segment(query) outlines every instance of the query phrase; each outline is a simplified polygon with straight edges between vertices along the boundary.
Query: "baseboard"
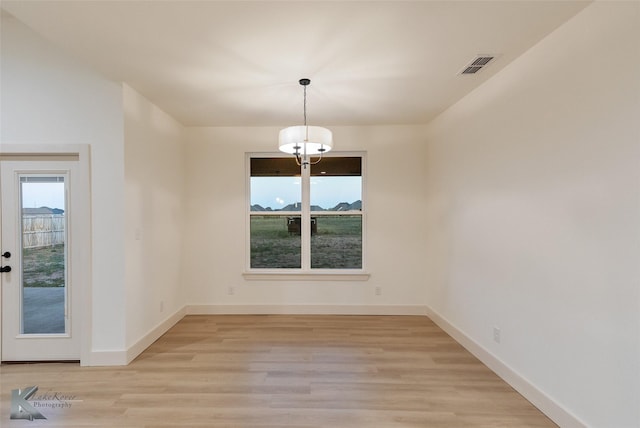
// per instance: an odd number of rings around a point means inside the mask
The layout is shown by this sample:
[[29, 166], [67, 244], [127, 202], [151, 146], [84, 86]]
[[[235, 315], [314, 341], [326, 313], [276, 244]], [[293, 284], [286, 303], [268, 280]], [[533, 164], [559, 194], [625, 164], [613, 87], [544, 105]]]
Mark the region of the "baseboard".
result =
[[90, 351], [89, 361], [85, 363], [83, 360], [82, 365], [85, 366], [123, 366], [128, 364], [127, 359], [127, 353], [124, 349], [119, 351]]
[[89, 361], [85, 364], [83, 361], [83, 365], [90, 366], [122, 366], [127, 365], [132, 361], [146, 349], [186, 315], [186, 308], [183, 307], [167, 318], [147, 333], [133, 345], [126, 350], [114, 351], [91, 351]]
[[494, 372], [552, 420], [562, 428], [584, 428], [588, 426], [576, 416], [559, 404], [529, 381], [467, 335], [431, 308], [427, 306], [425, 311], [428, 317], [441, 328]]
[[175, 312], [146, 334], [133, 345], [127, 349], [126, 355], [127, 359], [126, 365], [132, 361], [166, 332], [178, 322], [186, 315], [186, 308], [184, 307]]
[[186, 312], [189, 315], [235, 314], [253, 314], [257, 315], [272, 314], [303, 315], [418, 315], [425, 316], [425, 307], [420, 305], [187, 305]]

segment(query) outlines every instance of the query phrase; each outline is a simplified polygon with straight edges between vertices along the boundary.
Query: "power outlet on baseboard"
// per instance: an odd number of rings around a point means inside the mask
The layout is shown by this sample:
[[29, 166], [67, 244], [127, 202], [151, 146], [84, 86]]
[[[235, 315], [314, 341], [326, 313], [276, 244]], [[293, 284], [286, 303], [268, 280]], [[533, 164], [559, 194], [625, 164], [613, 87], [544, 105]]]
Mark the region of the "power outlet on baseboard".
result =
[[381, 287], [380, 286], [376, 286], [375, 289], [375, 294], [378, 296], [380, 296], [382, 293]]
[[499, 327], [494, 326], [493, 329], [493, 338], [496, 343], [501, 343], [501, 331]]
[[229, 286], [228, 289], [228, 295], [233, 295], [235, 294], [235, 290], [233, 286]]
[[162, 312], [164, 311], [164, 301], [162, 300], [161, 299], [159, 307], [159, 311]]

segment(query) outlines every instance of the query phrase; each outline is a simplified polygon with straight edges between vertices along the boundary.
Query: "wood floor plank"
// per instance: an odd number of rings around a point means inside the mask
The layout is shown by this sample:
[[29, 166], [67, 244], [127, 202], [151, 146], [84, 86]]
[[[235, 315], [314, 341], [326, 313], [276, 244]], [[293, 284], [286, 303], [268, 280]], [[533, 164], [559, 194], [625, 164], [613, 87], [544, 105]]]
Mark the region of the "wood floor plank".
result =
[[[209, 315], [185, 317], [127, 367], [80, 367], [76, 364], [13, 364], [0, 366], [0, 427], [25, 427], [24, 420], [10, 420], [11, 390], [36, 385], [39, 389], [36, 395], [57, 393], [75, 397], [67, 406], [38, 407], [48, 420], [29, 422], [29, 426], [64, 427], [172, 428], [179, 427], [305, 428], [344, 427], [456, 427], [555, 427], [550, 420], [457, 343], [426, 317], [406, 316]], [[46, 400], [38, 403], [48, 405], [57, 404]]]

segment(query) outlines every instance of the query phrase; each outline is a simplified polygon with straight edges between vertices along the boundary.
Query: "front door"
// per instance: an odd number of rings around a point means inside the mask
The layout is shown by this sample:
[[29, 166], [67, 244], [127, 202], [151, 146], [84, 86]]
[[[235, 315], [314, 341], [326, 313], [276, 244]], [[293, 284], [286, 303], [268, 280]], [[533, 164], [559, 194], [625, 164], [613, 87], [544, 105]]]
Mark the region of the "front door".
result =
[[80, 282], [75, 272], [79, 264], [81, 248], [75, 244], [75, 215], [81, 201], [73, 190], [79, 187], [78, 161], [70, 160], [6, 160], [0, 161], [1, 233], [1, 266], [0, 281], [2, 286], [1, 305], [2, 346], [1, 353], [2, 361], [80, 360]]

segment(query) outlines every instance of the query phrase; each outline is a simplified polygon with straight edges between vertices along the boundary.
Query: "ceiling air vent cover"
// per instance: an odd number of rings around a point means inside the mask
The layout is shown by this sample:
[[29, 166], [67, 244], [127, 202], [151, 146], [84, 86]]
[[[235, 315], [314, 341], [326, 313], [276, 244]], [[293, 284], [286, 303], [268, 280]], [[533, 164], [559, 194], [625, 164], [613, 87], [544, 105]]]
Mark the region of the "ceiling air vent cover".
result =
[[495, 57], [494, 55], [479, 55], [471, 61], [459, 74], [465, 75], [470, 74], [476, 74], [490, 63]]

